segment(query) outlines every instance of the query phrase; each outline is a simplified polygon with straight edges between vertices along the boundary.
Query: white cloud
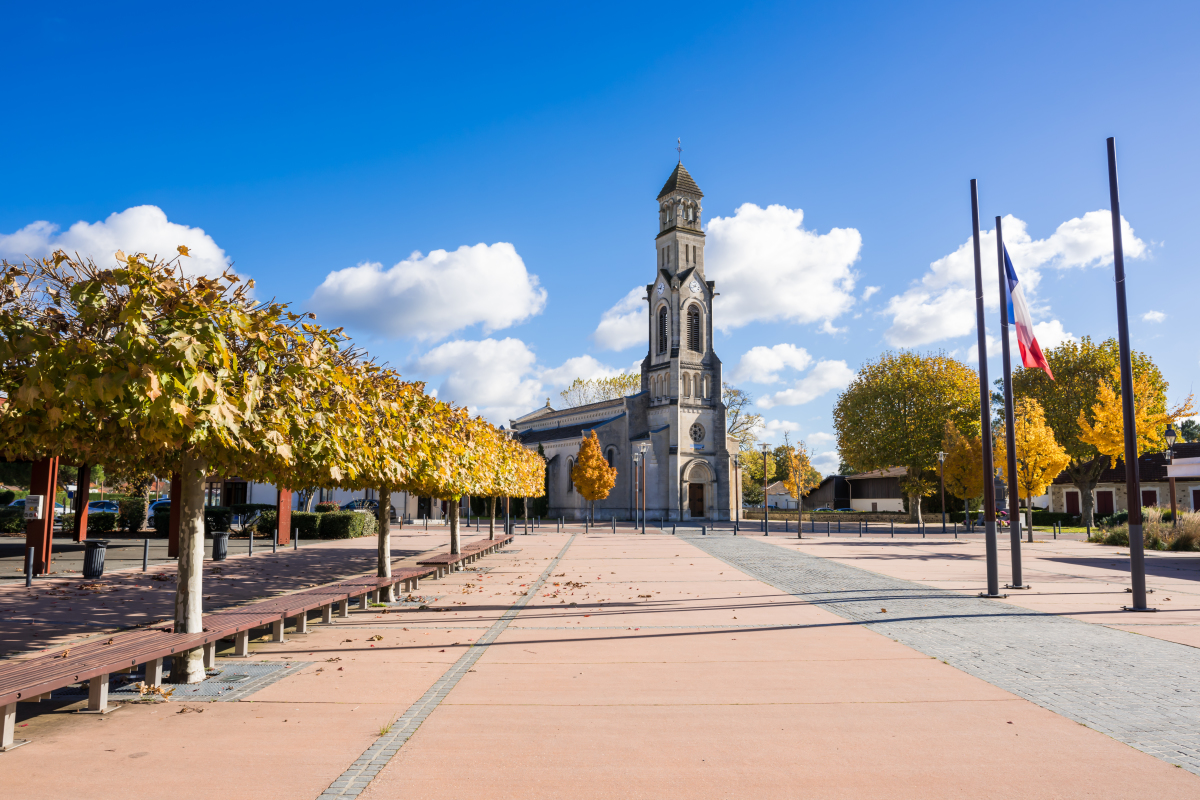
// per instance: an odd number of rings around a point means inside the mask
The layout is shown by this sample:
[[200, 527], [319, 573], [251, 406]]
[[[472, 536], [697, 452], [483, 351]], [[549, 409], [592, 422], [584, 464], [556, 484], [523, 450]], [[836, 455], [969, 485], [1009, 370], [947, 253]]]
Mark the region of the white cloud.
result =
[[592, 335], [593, 340], [601, 350], [623, 350], [635, 345], [646, 344], [648, 335], [648, 305], [645, 295], [646, 291], [644, 286], [633, 287], [626, 296], [602, 315], [600, 322]]
[[807, 444], [813, 447], [831, 445], [835, 440], [835, 436], [827, 432], [815, 432], [804, 437]]
[[[1076, 337], [1071, 333], [1064, 330], [1062, 322], [1057, 319], [1053, 319], [1034, 324], [1033, 328], [1035, 337], [1040, 347], [1043, 351], [1049, 348], [1055, 347], [1067, 341], [1076, 341]], [[1015, 338], [1015, 332], [1010, 329], [1010, 341]], [[1010, 343], [1010, 347], [1016, 346]]]
[[1159, 311], [1151, 310], [1142, 315], [1142, 319], [1149, 322], [1160, 323], [1164, 321], [1166, 317], [1166, 313]]
[[836, 473], [840, 462], [840, 455], [836, 449], [813, 454], [811, 461], [812, 465], [824, 476]]
[[186, 245], [191, 257], [179, 259], [186, 274], [195, 275], [219, 276], [232, 264], [231, 260], [203, 229], [169, 221], [165, 212], [157, 206], [143, 205], [113, 213], [104, 220], [92, 223], [79, 221], [60, 233], [58, 226], [46, 221], [37, 221], [11, 234], [0, 234], [0, 256], [12, 261], [30, 257], [43, 257], [59, 249], [93, 259], [100, 267], [114, 266], [113, 254], [119, 249], [131, 254], [140, 252], [170, 260], [177, 256], [177, 246]]
[[[892, 324], [885, 336], [893, 346], [912, 347], [971, 333], [975, 326], [974, 262], [972, 240], [968, 240], [954, 252], [933, 262], [921, 280], [905, 292], [890, 299], [885, 312], [892, 316]], [[1065, 269], [1103, 266], [1112, 263], [1111, 215], [1101, 209], [1063, 223], [1046, 239], [1035, 240], [1028, 234], [1026, 223], [1010, 215], [1003, 219], [1005, 243], [1034, 312], [1041, 310], [1035, 305], [1036, 291], [1044, 269]], [[995, 255], [996, 249], [994, 229], [981, 233], [981, 247], [985, 308], [998, 309], [999, 297]], [[1125, 254], [1131, 258], [1140, 258], [1146, 254], [1147, 245], [1135, 236], [1127, 221], [1122, 219]]]
[[547, 397], [577, 378], [609, 377], [623, 372], [586, 355], [572, 357], [556, 368], [543, 368], [538, 365], [536, 355], [523, 340], [510, 337], [504, 339], [458, 340], [443, 343], [415, 359], [407, 368], [419, 376], [441, 382], [430, 393], [445, 401], [468, 407], [472, 413], [482, 414], [495, 424], [505, 424], [543, 405]]
[[754, 347], [742, 356], [733, 375], [733, 380], [737, 382], [773, 383], [779, 381], [779, 372], [788, 367], [800, 371], [805, 369], [812, 363], [812, 358], [805, 349], [785, 342], [772, 347], [758, 346]]
[[771, 441], [777, 441], [782, 442], [782, 434], [795, 432], [799, 430], [801, 426], [795, 422], [787, 420], [776, 420], [767, 420], [759, 429], [759, 435]]
[[535, 371], [536, 356], [523, 341], [511, 337], [500, 340], [490, 338], [476, 341], [462, 340], [447, 342], [432, 349], [414, 361], [411, 368], [425, 376], [444, 376], [436, 391], [439, 399], [468, 407], [472, 413], [482, 414], [495, 424], [507, 424], [509, 419], [524, 415], [544, 402], [542, 383], [531, 375]]
[[867, 286], [863, 292], [861, 298], [864, 302], [870, 299], [876, 293], [881, 290], [881, 286]]
[[[583, 355], [570, 358], [558, 367], [542, 371], [539, 376], [542, 381], [556, 387], [564, 387], [568, 385], [576, 378], [587, 380], [594, 378], [612, 377], [626, 371], [605, 365], [590, 355]], [[640, 361], [638, 367], [640, 371]]]
[[861, 234], [853, 228], [834, 228], [822, 235], [802, 228], [803, 211], [773, 204], [764, 209], [748, 202], [739, 207], [732, 217], [715, 217], [708, 224], [705, 269], [708, 278], [714, 280], [720, 296], [715, 300], [714, 324], [724, 332], [758, 321], [786, 320], [800, 323], [829, 322], [848, 310], [854, 303], [855, 274], [850, 266], [858, 260], [862, 242]]
[[854, 374], [843, 360], [819, 360], [808, 374], [796, 380], [791, 389], [784, 390], [759, 400], [758, 405], [766, 409], [782, 405], [803, 405], [835, 389], [845, 388], [852, 381]]
[[309, 303], [318, 313], [327, 314], [337, 323], [389, 338], [409, 337], [423, 341], [435, 341], [467, 327], [480, 323], [485, 334], [504, 329], [543, 311], [547, 296], [536, 275], [529, 274], [514, 245], [504, 242], [461, 247], [454, 251], [434, 250], [427, 255], [416, 252], [387, 270], [380, 263], [365, 263], [330, 273], [314, 293]]

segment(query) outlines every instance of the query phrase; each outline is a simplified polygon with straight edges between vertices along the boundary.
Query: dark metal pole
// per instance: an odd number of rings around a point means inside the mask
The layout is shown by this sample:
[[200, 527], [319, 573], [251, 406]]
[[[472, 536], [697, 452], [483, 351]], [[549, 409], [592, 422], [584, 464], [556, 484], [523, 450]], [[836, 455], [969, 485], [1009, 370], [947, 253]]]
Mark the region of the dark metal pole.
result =
[[1141, 507], [1140, 482], [1135, 423], [1135, 401], [1127, 315], [1126, 292], [1115, 144], [1115, 138], [1109, 137], [1107, 145], [1116, 291], [1121, 382], [1121, 395], [1124, 426], [1124, 452], [1127, 492], [1130, 567], [1132, 588], [1132, 605], [1123, 608], [1134, 611], [1149, 611], [1146, 595], [1143, 530]]
[[764, 536], [769, 535], [769, 507], [767, 489], [767, 456], [768, 452], [767, 447], [764, 443], [763, 448], [763, 462], [764, 476], [763, 480], [764, 496]]
[[1007, 256], [1003, 242], [1002, 218], [998, 215], [995, 219], [996, 230], [1001, 325], [1002, 365], [1007, 463], [1007, 487], [1009, 515], [1012, 582], [1005, 588], [1016, 589], [1030, 588], [1023, 582], [1017, 464], [1015, 438], [1015, 418], [1011, 374], [1011, 363], [1007, 304], [1004, 299], [1008, 293], [1006, 262]]
[[644, 535], [646, 531], [646, 509], [647, 503], [646, 480], [646, 462], [647, 460], [645, 451], [643, 450], [641, 460], [641, 471], [640, 480], [642, 499], [641, 532]]
[[990, 414], [990, 393], [988, 379], [986, 337], [979, 221], [979, 209], [977, 181], [973, 178], [970, 182], [972, 213], [974, 270], [976, 299], [977, 335], [980, 389], [985, 515], [985, 536], [987, 579], [987, 591], [979, 596], [986, 597], [1001, 597], [999, 591], [995, 512], [995, 495]]
[[149, 548], [150, 542], [148, 538], [144, 540], [143, 561], [143, 572], [148, 572]]
[[25, 583], [26, 587], [32, 587], [33, 570], [33, 566], [35, 554], [35, 548], [30, 547], [27, 551], [25, 567]]
[[[946, 514], [944, 486], [944, 457], [939, 460], [939, 473], [940, 495], [940, 499], [942, 522], [942, 532], [946, 533]], [[944, 455], [940, 453], [938, 455]]]

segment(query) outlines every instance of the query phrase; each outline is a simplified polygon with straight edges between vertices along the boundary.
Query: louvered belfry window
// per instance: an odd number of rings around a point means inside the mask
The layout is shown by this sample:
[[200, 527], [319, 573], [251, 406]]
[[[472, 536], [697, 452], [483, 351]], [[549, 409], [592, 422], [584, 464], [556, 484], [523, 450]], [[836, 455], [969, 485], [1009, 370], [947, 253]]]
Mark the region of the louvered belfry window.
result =
[[689, 309], [687, 317], [688, 343], [689, 349], [697, 352], [701, 351], [700, 318], [699, 310], [693, 306]]
[[658, 319], [658, 353], [665, 353], [667, 349], [668, 335], [668, 313], [665, 306], [660, 308]]

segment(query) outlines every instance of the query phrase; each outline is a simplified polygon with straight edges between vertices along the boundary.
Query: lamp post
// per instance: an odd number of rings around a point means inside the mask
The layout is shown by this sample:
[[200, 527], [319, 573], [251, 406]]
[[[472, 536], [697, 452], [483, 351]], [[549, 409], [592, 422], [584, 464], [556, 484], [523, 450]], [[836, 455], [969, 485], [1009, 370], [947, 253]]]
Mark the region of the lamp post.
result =
[[646, 452], [649, 446], [648, 442], [638, 444], [638, 453], [641, 466], [641, 473], [639, 482], [641, 489], [642, 501], [641, 528], [642, 534], [645, 534], [646, 524], [646, 508], [647, 502], [646, 479], [646, 471], [647, 461]]
[[946, 513], [944, 497], [944, 461], [947, 454], [941, 450], [936, 453], [939, 465], [940, 500], [942, 517], [942, 532], [946, 533]]
[[633, 469], [633, 498], [634, 524], [635, 533], [640, 527], [640, 518], [641, 508], [639, 500], [641, 489], [641, 475], [640, 471], [641, 457], [640, 451], [636, 450], [632, 453]]
[[740, 477], [740, 454], [734, 454], [733, 458], [735, 470], [735, 532], [740, 521], [741, 490]]
[[764, 536], [769, 535], [769, 507], [767, 489], [768, 485], [767, 480], [767, 461], [769, 450], [767, 443], [761, 445], [763, 456], [763, 465], [764, 475], [763, 479], [764, 497], [763, 503], [764, 505]]
[[1170, 422], [1165, 430], [1165, 438], [1168, 448], [1165, 454], [1168, 465], [1168, 478], [1173, 528], [1177, 527], [1176, 491], [1175, 484], [1175, 479], [1170, 470], [1170, 466], [1173, 462], [1173, 447], [1177, 439], [1177, 433]]

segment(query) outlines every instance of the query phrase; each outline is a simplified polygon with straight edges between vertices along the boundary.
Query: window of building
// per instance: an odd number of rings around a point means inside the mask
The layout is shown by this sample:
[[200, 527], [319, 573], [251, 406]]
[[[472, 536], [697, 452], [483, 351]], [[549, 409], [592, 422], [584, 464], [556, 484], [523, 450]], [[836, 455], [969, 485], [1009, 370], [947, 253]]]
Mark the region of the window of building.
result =
[[687, 325], [688, 345], [689, 349], [697, 352], [701, 351], [700, 321], [700, 314], [696, 305], [689, 308], [687, 316]]
[[708, 399], [710, 395], [709, 392], [709, 376], [704, 374], [702, 381], [703, 388], [702, 397]]
[[668, 315], [667, 308], [664, 306], [660, 308], [658, 316], [658, 353], [665, 353], [667, 349], [668, 333]]
[[609, 448], [606, 453], [606, 458], [609, 468], [613, 467], [615, 458], [615, 448]]
[[574, 463], [573, 459], [568, 458], [566, 464], [567, 468], [566, 472], [568, 485], [567, 492], [571, 493], [575, 491], [572, 475]]
[[682, 377], [682, 393], [684, 397], [691, 397], [690, 376], [688, 373], [684, 373]]

